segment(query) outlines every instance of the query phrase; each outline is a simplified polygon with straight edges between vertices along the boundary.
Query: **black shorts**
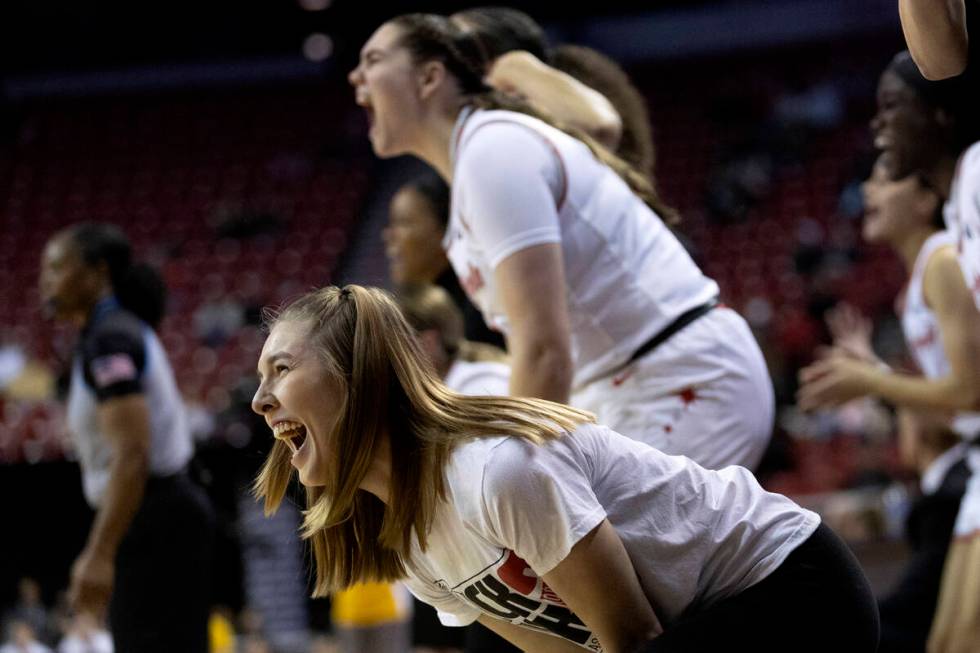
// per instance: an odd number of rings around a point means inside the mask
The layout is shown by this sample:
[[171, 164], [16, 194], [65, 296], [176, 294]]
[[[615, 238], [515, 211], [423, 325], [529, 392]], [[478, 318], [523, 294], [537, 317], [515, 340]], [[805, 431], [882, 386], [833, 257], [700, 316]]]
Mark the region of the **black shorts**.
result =
[[757, 653], [874, 653], [878, 645], [879, 625], [877, 606], [869, 585], [857, 561], [842, 540], [822, 523], [812, 536], [790, 554], [779, 568], [761, 581], [739, 594], [681, 618], [645, 648], [643, 653], [697, 653], [715, 651], [750, 651]]
[[210, 585], [214, 531], [214, 516], [207, 495], [185, 473], [169, 477], [149, 479], [141, 505], [117, 553], [114, 587], [109, 610], [110, 627], [117, 653], [208, 653], [208, 621], [210, 609]]

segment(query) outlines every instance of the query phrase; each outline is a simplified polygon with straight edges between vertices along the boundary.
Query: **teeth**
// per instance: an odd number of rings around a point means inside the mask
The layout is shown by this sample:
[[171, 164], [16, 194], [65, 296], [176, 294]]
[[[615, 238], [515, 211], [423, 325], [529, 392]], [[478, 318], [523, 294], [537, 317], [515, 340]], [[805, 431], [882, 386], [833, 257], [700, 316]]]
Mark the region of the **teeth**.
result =
[[272, 425], [272, 429], [277, 436], [288, 431], [294, 430], [300, 428], [301, 425], [295, 422], [287, 421], [281, 421]]
[[275, 438], [284, 442], [294, 454], [299, 450], [295, 439], [305, 437], [305, 427], [300, 423], [288, 421], [281, 421], [271, 426]]

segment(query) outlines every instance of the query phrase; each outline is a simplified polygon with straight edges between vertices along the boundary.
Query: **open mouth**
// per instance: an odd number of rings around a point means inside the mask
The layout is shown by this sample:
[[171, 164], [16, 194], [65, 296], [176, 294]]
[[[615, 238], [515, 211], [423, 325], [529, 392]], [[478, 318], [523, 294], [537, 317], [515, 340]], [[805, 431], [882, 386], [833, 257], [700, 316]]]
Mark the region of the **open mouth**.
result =
[[294, 455], [302, 447], [306, 440], [307, 432], [306, 427], [297, 422], [284, 421], [275, 423], [272, 427], [275, 438], [284, 442], [291, 450]]

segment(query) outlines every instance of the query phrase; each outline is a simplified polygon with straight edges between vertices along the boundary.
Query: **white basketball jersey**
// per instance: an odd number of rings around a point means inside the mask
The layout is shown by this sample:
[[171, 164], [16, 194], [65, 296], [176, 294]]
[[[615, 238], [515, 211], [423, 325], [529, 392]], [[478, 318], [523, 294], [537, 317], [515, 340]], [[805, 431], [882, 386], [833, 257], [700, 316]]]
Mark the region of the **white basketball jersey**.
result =
[[506, 111], [462, 111], [452, 141], [453, 176], [451, 216], [443, 245], [461, 283], [474, 303], [482, 312], [487, 324], [507, 334], [508, 324], [494, 281], [494, 268], [512, 254], [535, 245], [555, 242], [561, 246], [566, 284], [564, 291], [570, 318], [575, 388], [609, 374], [628, 361], [632, 353], [681, 314], [718, 296], [718, 284], [704, 275], [665, 224], [612, 169], [600, 162], [584, 143], [528, 115]]
[[956, 174], [951, 187], [950, 196], [944, 207], [944, 218], [947, 228], [955, 239], [958, 257], [965, 281], [973, 296], [976, 306], [980, 310], [980, 141], [966, 150], [958, 162]]
[[[950, 365], [944, 349], [938, 321], [935, 314], [925, 301], [923, 290], [923, 275], [931, 257], [939, 248], [956, 246], [956, 238], [947, 231], [940, 231], [929, 237], [922, 246], [917, 256], [907, 288], [904, 310], [901, 317], [903, 330], [907, 344], [923, 375], [929, 378], [939, 378], [950, 374]], [[953, 427], [956, 432], [968, 438], [980, 434], [980, 413], [960, 413], [954, 418]]]

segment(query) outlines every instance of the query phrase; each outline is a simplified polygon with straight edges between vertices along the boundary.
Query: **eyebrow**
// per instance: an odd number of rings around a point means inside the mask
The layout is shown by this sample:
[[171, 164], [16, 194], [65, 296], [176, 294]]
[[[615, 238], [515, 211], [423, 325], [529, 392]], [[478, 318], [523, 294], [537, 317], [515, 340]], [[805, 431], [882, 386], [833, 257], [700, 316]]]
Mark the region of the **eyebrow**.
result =
[[372, 54], [378, 53], [379, 54], [383, 54], [383, 50], [379, 49], [376, 46], [363, 51], [360, 54], [360, 59], [363, 60]]
[[[267, 365], [271, 365], [279, 360], [284, 359], [291, 359], [295, 357], [287, 352], [281, 351], [270, 355], [265, 361]], [[257, 367], [256, 371], [259, 378], [261, 379], [263, 376], [261, 370]]]

